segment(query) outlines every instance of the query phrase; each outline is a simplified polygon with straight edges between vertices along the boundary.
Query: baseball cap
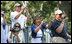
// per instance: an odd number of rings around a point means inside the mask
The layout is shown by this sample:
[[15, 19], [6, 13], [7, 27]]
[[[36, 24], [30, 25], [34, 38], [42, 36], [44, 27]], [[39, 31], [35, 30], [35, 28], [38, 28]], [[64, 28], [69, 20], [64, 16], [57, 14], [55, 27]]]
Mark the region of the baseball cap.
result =
[[55, 14], [62, 14], [62, 11], [61, 10], [57, 10], [56, 12], [55, 10]]
[[14, 6], [14, 7], [19, 6], [21, 5], [18, 3], [17, 2]]

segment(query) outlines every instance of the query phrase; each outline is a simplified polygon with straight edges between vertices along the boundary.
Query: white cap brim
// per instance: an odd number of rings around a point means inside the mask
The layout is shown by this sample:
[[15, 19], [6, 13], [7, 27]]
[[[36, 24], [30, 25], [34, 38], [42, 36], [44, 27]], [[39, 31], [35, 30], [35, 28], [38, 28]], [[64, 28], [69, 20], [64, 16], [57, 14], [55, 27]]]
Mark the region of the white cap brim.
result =
[[55, 10], [55, 14], [61, 14], [63, 12], [61, 10], [57, 10], [56, 12]]

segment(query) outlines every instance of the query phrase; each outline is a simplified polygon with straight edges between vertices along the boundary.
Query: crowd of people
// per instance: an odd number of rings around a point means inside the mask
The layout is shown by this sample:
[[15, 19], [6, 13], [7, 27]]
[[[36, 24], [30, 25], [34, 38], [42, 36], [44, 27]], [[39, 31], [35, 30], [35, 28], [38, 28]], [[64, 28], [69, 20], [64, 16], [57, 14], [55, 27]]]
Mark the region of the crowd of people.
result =
[[[6, 40], [5, 28], [4, 27], [6, 24], [5, 16], [4, 11], [1, 11], [1, 43], [25, 43], [25, 39], [24, 35], [25, 37], [24, 33], [24, 29], [25, 25], [23, 25], [27, 22], [29, 22], [29, 16], [28, 7], [24, 7], [24, 5], [21, 6], [19, 3], [16, 3], [14, 6], [14, 10], [16, 11], [12, 12], [11, 12], [10, 16], [11, 20], [11, 24], [10, 31], [7, 35], [8, 35]], [[31, 38], [31, 43], [43, 43], [44, 29], [50, 28], [52, 33], [51, 39], [52, 38], [53, 39], [55, 40], [51, 40], [55, 43], [56, 43], [55, 39], [54, 38], [58, 39], [56, 38], [60, 37], [66, 40], [66, 41], [70, 40], [69, 41], [71, 40], [71, 35], [69, 35], [66, 31], [64, 21], [65, 23], [65, 17], [66, 17], [62, 11], [58, 9], [58, 10], [55, 11], [55, 17], [54, 21], [52, 20], [50, 20], [50, 23], [46, 24], [45, 25], [46, 21], [44, 20], [41, 21], [41, 19], [39, 15], [34, 16], [32, 25], [31, 26], [31, 33], [32, 31], [31, 35], [32, 39]], [[25, 8], [26, 16], [21, 13], [24, 11]]]

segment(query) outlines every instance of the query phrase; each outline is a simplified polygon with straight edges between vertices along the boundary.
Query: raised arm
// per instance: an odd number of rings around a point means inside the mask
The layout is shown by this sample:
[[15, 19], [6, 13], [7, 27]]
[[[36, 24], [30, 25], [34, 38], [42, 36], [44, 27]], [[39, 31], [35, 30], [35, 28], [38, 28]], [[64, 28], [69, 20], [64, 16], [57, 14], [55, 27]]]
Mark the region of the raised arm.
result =
[[23, 11], [24, 7], [23, 5], [21, 8], [21, 10], [15, 18], [16, 19], [18, 19]]
[[38, 32], [44, 22], [42, 21], [40, 25], [35, 29], [35, 32]]
[[28, 7], [25, 8], [27, 19], [27, 23], [29, 20], [29, 18]]

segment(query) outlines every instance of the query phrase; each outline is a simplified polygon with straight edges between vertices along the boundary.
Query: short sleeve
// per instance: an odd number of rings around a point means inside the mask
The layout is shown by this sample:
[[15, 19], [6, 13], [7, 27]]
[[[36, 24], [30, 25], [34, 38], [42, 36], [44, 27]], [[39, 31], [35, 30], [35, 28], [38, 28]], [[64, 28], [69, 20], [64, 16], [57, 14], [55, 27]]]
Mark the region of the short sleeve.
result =
[[11, 21], [14, 21], [15, 20], [15, 16], [19, 13], [15, 12], [11, 12], [10, 17], [11, 17]]
[[12, 22], [13, 20], [14, 22], [15, 15], [13, 13], [15, 12], [11, 12], [10, 17]]
[[53, 22], [52, 26], [51, 27], [52, 30], [56, 30], [59, 26], [57, 22]]
[[33, 26], [31, 26], [31, 30], [34, 32], [36, 28]]

